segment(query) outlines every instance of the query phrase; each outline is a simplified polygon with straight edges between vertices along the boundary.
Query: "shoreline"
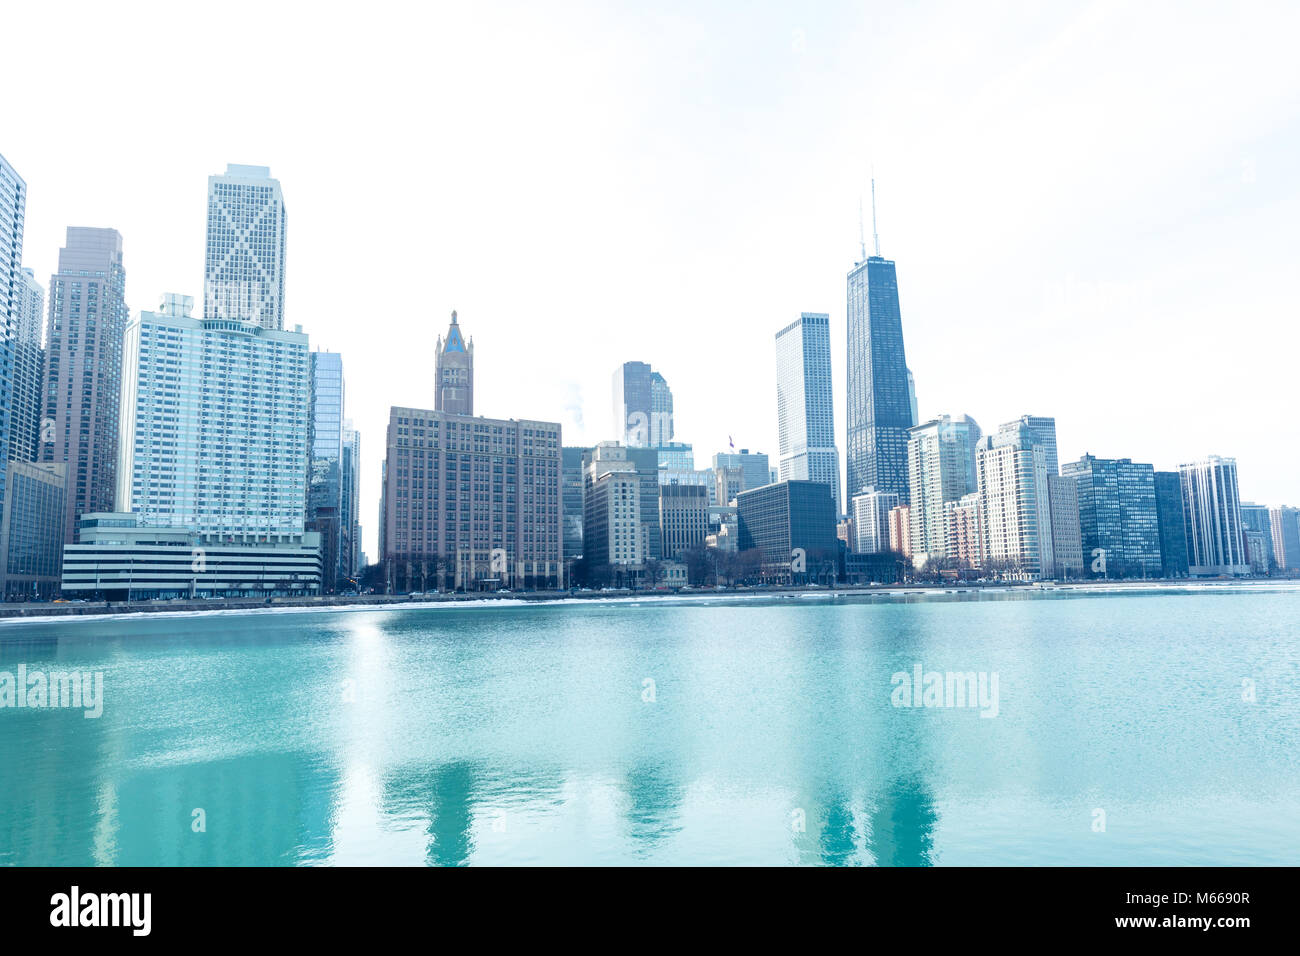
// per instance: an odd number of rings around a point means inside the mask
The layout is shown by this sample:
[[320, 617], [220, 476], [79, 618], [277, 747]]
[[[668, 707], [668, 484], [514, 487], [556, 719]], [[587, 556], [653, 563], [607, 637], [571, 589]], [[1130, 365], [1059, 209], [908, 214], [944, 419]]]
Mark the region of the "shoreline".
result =
[[108, 604], [104, 602], [51, 604], [39, 603], [0, 604], [0, 625], [57, 620], [98, 621], [129, 616], [183, 617], [234, 614], [493, 607], [595, 603], [636, 605], [645, 602], [699, 603], [781, 599], [903, 598], [911, 596], [968, 595], [993, 595], [1159, 593], [1275, 593], [1300, 592], [1300, 578], [1269, 580], [1217, 581], [1162, 580], [1048, 583], [890, 585], [849, 587], [785, 587], [649, 592], [536, 592], [448, 595], [431, 598], [383, 595], [282, 598], [187, 599]]

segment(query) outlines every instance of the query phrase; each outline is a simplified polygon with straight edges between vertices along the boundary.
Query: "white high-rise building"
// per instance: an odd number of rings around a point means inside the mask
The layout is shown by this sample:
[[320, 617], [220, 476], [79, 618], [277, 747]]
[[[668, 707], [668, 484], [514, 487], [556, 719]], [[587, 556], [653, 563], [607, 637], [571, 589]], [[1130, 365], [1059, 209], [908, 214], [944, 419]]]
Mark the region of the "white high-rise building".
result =
[[269, 330], [284, 329], [286, 222], [285, 206], [279, 181], [271, 177], [267, 167], [230, 164], [225, 174], [209, 176], [203, 319], [225, 319], [253, 323]]
[[121, 454], [117, 495], [117, 510], [134, 512], [138, 526], [180, 528], [229, 540], [261, 541], [303, 534], [308, 452], [310, 393], [310, 360], [307, 335], [222, 319], [192, 318], [193, 298], [168, 294], [160, 312], [143, 312], [128, 326], [125, 351]]
[[1035, 436], [1030, 426], [1023, 421], [1000, 427], [997, 433], [980, 439], [976, 452], [976, 471], [983, 516], [985, 567], [992, 571], [1015, 577], [1034, 579], [1052, 574], [1055, 566], [1048, 478], [1047, 449]]
[[954, 418], [946, 416], [915, 426], [908, 431], [908, 481], [911, 494], [911, 550], [919, 566], [931, 560], [948, 558], [945, 505], [977, 490], [975, 448], [982, 435], [978, 424], [968, 416]]
[[829, 315], [820, 313], [801, 313], [801, 317], [776, 333], [777, 401], [779, 440], [778, 480], [810, 480], [827, 484], [831, 489], [836, 515], [842, 514], [838, 452], [834, 442], [833, 397], [830, 345]]
[[852, 512], [853, 552], [861, 554], [875, 554], [890, 551], [890, 512], [899, 505], [899, 495], [891, 492], [878, 492], [872, 487], [852, 497]]
[[26, 183], [0, 154], [0, 503], [4, 496], [6, 464], [10, 457], [11, 432], [13, 427], [10, 411], [14, 372], [14, 343], [16, 339], [26, 284], [21, 265], [25, 219]]
[[1180, 471], [1190, 575], [1195, 576], [1246, 575], [1250, 573], [1250, 561], [1245, 549], [1235, 459], [1213, 455], [1199, 461], [1180, 465]]

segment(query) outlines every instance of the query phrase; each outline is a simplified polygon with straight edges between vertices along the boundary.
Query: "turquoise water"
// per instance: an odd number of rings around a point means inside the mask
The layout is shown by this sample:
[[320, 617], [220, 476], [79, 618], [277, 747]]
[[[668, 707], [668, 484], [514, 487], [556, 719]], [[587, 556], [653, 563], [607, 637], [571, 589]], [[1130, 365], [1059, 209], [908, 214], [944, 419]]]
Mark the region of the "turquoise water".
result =
[[[614, 603], [236, 614], [0, 624], [0, 669], [103, 671], [105, 708], [97, 720], [72, 709], [0, 708], [0, 865], [429, 864], [1300, 864], [1300, 591], [1076, 596], [1030, 595]], [[997, 708], [895, 707], [893, 676], [923, 670], [997, 674]]]

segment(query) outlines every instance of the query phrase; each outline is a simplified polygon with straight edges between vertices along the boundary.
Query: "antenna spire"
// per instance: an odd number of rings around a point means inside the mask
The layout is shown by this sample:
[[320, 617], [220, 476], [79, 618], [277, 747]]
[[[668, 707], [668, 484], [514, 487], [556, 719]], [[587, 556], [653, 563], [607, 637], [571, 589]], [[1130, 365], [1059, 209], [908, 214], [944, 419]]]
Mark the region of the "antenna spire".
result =
[[864, 261], [867, 257], [865, 242], [864, 224], [863, 217], [863, 203], [860, 195], [859, 204], [859, 223], [861, 254], [861, 260]]
[[880, 243], [877, 229], [875, 187], [874, 172], [873, 169], [871, 180], [871, 188], [873, 215], [873, 236], [875, 255], [877, 258], [881, 257]]

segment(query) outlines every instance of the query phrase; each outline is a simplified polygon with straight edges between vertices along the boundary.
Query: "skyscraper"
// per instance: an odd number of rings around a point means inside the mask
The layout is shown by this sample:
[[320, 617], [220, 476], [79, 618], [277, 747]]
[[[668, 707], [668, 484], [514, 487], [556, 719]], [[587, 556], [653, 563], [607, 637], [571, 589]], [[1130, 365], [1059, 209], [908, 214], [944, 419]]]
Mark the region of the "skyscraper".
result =
[[898, 494], [887, 492], [877, 492], [869, 487], [852, 498], [852, 552], [860, 554], [876, 554], [890, 551], [890, 538], [889, 517], [891, 510], [899, 505]]
[[119, 508], [135, 513], [138, 527], [182, 528], [203, 535], [252, 540], [303, 536], [308, 471], [311, 398], [311, 364], [307, 335], [222, 319], [192, 318], [193, 297], [167, 294], [159, 312], [142, 311], [129, 327], [124, 365], [126, 377], [122, 464], [118, 495]]
[[26, 284], [21, 265], [25, 219], [26, 183], [0, 154], [0, 504], [4, 499], [6, 465], [11, 456], [13, 422], [15, 343], [20, 322]]
[[68, 227], [65, 247], [59, 251], [58, 271], [51, 279], [40, 461], [67, 464], [65, 542], [75, 541], [82, 513], [112, 511], [115, 501], [118, 465], [123, 337], [130, 314], [124, 296], [125, 278], [122, 237], [115, 229]]
[[729, 480], [727, 489], [729, 493], [725, 498], [719, 494], [719, 504], [725, 503], [741, 491], [752, 490], [770, 483], [769, 457], [766, 453], [752, 452], [747, 448], [743, 448], [738, 452], [715, 453], [712, 459], [712, 468], [719, 477], [725, 472], [739, 477], [739, 486], [732, 489], [733, 482]]
[[918, 564], [947, 557], [945, 505], [977, 491], [978, 485], [975, 466], [975, 448], [981, 437], [981, 431], [977, 423], [967, 415], [956, 419], [944, 416], [908, 430], [908, 473], [911, 496], [911, 553]]
[[1236, 462], [1233, 458], [1209, 456], [1198, 461], [1180, 465], [1180, 470], [1189, 559], [1189, 573], [1193, 576], [1247, 575], [1250, 571], [1241, 521]]
[[343, 447], [344, 381], [342, 359], [338, 353], [317, 351], [310, 354], [310, 375], [309, 456], [306, 499], [305, 529], [321, 533], [323, 589], [326, 593], [334, 592], [338, 578], [347, 576], [344, 569], [343, 482]]
[[225, 319], [252, 323], [267, 329], [281, 330], [284, 326], [286, 211], [279, 181], [271, 177], [267, 167], [230, 164], [225, 174], [209, 176], [203, 319]]
[[983, 506], [983, 526], [986, 567], [993, 571], [1032, 579], [1051, 575], [1055, 568], [1046, 449], [1035, 437], [1030, 426], [1022, 421], [1000, 427], [997, 433], [983, 438], [977, 445], [976, 464], [980, 498]]
[[361, 454], [359, 431], [355, 429], [351, 420], [345, 420], [343, 430], [342, 453], [342, 501], [340, 527], [340, 575], [345, 578], [354, 578], [361, 569], [361, 527], [359, 519]]
[[1270, 509], [1270, 529], [1274, 559], [1279, 568], [1291, 570], [1300, 569], [1300, 509], [1285, 506]]
[[847, 276], [847, 437], [846, 452], [847, 494], [851, 497], [870, 485], [879, 491], [898, 493], [903, 504], [910, 501], [907, 468], [908, 429], [914, 424], [902, 327], [895, 263], [880, 256], [877, 242], [876, 254], [862, 258]]
[[1127, 459], [1100, 459], [1086, 453], [1077, 462], [1067, 462], [1062, 469], [1064, 477], [1073, 478], [1078, 484], [1078, 508], [1083, 550], [1091, 576], [1112, 578], [1161, 576], [1163, 566], [1154, 467]]
[[801, 313], [801, 317], [776, 333], [777, 401], [779, 439], [778, 480], [810, 480], [822, 482], [830, 487], [836, 515], [842, 513], [838, 453], [834, 441], [833, 398], [830, 347], [829, 315], [820, 313]]
[[1154, 477], [1161, 556], [1161, 576], [1166, 578], [1187, 577], [1189, 568], [1180, 474], [1176, 472], [1156, 471]]
[[672, 392], [663, 376], [646, 363], [638, 361], [629, 361], [620, 366], [613, 375], [613, 415], [614, 432], [619, 442], [629, 447], [641, 447], [666, 445], [674, 439]]
[[467, 344], [459, 327], [457, 313], [453, 310], [446, 338], [439, 337], [436, 344], [435, 365], [435, 396], [434, 409], [451, 414], [473, 416], [473, 388], [474, 358], [472, 337]]
[[17, 321], [15, 325], [12, 350], [13, 376], [9, 460], [32, 462], [38, 457], [41, 418], [43, 413], [42, 393], [42, 378], [44, 365], [43, 328], [45, 290], [36, 280], [33, 270], [25, 267], [22, 271], [22, 287]]

